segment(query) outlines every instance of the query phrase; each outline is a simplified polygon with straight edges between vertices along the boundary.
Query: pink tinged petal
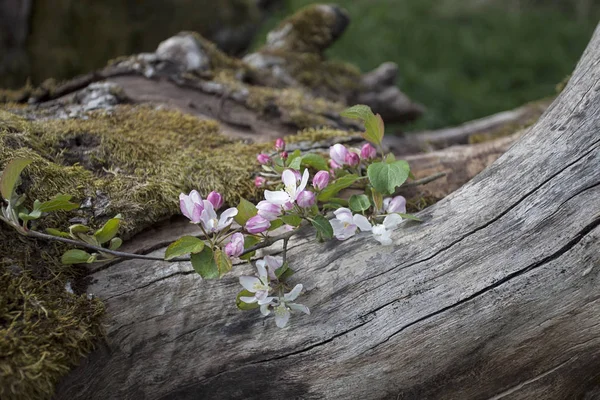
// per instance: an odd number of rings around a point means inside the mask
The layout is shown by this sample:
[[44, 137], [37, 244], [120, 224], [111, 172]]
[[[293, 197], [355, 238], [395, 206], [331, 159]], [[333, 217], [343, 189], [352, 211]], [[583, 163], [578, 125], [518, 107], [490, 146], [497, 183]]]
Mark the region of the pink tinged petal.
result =
[[385, 198], [383, 201], [383, 210], [386, 211], [388, 210], [389, 204], [391, 202], [392, 198]]
[[195, 190], [192, 190], [190, 193], [190, 197], [193, 203], [200, 204], [202, 204], [203, 200], [199, 193]]
[[280, 216], [281, 212], [281, 205], [277, 205], [269, 202], [264, 199], [257, 204], [258, 215], [259, 215], [268, 220], [272, 221], [276, 219]]
[[261, 187], [265, 185], [266, 184], [266, 180], [264, 177], [258, 176], [257, 176], [254, 181], [254, 183], [256, 187]]
[[289, 320], [290, 316], [290, 312], [284, 304], [280, 304], [282, 305], [277, 306], [274, 311], [275, 315], [275, 319], [276, 325], [280, 328], [284, 328], [287, 324]]
[[191, 220], [192, 218], [192, 213], [189, 211], [188, 206], [188, 201], [184, 198], [181, 197], [182, 196], [186, 196], [182, 194], [180, 196], [180, 208], [181, 211], [184, 216]]
[[303, 288], [303, 284], [297, 284], [292, 290], [292, 291], [286, 294], [284, 294], [284, 301], [286, 301], [286, 302], [295, 300], [300, 294]]
[[282, 208], [286, 211], [287, 211], [291, 210], [294, 206], [292, 202], [290, 201], [288, 201], [282, 205]]
[[285, 148], [286, 144], [283, 138], [277, 138], [275, 142], [275, 149], [278, 151], [283, 151]]
[[304, 171], [300, 185], [297, 189], [296, 193], [302, 192], [305, 188], [308, 182], [309, 177], [309, 173], [308, 169], [305, 169]]
[[314, 175], [312, 183], [313, 183], [313, 187], [318, 190], [321, 190], [327, 187], [329, 182], [330, 176], [330, 174], [326, 171], [319, 171]]
[[351, 224], [343, 228], [341, 236], [343, 237], [342, 241], [343, 240], [347, 239], [355, 235], [356, 233], [357, 226], [353, 224]]
[[334, 162], [340, 166], [345, 164], [346, 155], [348, 154], [348, 151], [346, 147], [341, 144], [336, 144], [330, 148], [330, 157]]
[[312, 192], [306, 190], [302, 190], [304, 191], [299, 192], [297, 197], [296, 202], [300, 207], [304, 208], [311, 207], [315, 204], [316, 200], [315, 194]]
[[383, 222], [383, 225], [388, 229], [392, 230], [398, 226], [403, 220], [401, 216], [397, 214], [393, 213], [395, 214], [390, 214], [386, 216]]
[[270, 228], [270, 223], [271, 222], [259, 215], [256, 215], [248, 220], [245, 225], [245, 229], [250, 233], [254, 234], [263, 232]]
[[308, 307], [304, 305], [292, 303], [288, 303], [287, 305], [291, 310], [295, 311], [299, 311], [304, 313], [308, 315], [310, 315], [310, 311]]
[[278, 205], [283, 205], [291, 200], [289, 194], [283, 191], [275, 191], [265, 190], [264, 195], [265, 195], [265, 199], [269, 202]]
[[332, 170], [330, 171], [333, 176], [333, 170], [341, 168], [342, 166], [337, 163], [332, 159], [330, 160], [329, 161], [329, 165]]
[[360, 159], [359, 155], [353, 152], [348, 152], [346, 155], [345, 159], [345, 163], [349, 165], [350, 166], [355, 166], [359, 164], [360, 163]]
[[281, 267], [283, 263], [283, 257], [273, 256], [268, 255], [264, 257], [264, 261], [265, 261], [268, 268], [273, 271]]
[[356, 226], [362, 231], [371, 231], [372, 227], [370, 223], [366, 217], [362, 215], [358, 214], [357, 214], [353, 216], [353, 221]]
[[406, 199], [402, 196], [397, 196], [395, 197], [389, 201], [386, 207], [386, 211], [389, 213], [406, 213]]
[[204, 209], [203, 205], [200, 203], [195, 203], [193, 209], [191, 221], [192, 219], [192, 222], [197, 223], [201, 221], [201, 215]]
[[267, 155], [262, 153], [257, 156], [257, 160], [259, 164], [264, 165], [268, 164], [271, 162], [271, 158]]
[[362, 159], [368, 160], [371, 159], [375, 158], [377, 154], [376, 149], [369, 143], [367, 143], [362, 146], [360, 155]]
[[347, 208], [342, 207], [333, 212], [337, 219], [343, 222], [349, 223], [353, 223], [353, 221], [352, 212]]
[[223, 197], [218, 192], [214, 191], [213, 191], [207, 196], [207, 200], [211, 202], [216, 210], [218, 210], [223, 204]]
[[258, 278], [250, 276], [240, 276], [239, 281], [242, 286], [247, 290], [252, 293], [256, 293], [257, 289], [256, 290], [257, 285], [262, 285], [261, 281]]
[[239, 257], [243, 253], [244, 247], [244, 238], [242, 234], [238, 232], [233, 234], [229, 243], [225, 247], [225, 253], [230, 257]]
[[260, 305], [260, 310], [261, 314], [265, 316], [269, 315], [271, 311], [270, 310], [269, 305], [271, 304], [264, 304]]
[[237, 208], [229, 208], [222, 213], [220, 217], [218, 226], [218, 230], [221, 230], [232, 223], [233, 221], [232, 222], [233, 217], [237, 215], [239, 213], [238, 212]]
[[249, 304], [255, 303], [259, 300], [255, 297], [252, 297], [240, 296], [240, 299], [241, 301]]

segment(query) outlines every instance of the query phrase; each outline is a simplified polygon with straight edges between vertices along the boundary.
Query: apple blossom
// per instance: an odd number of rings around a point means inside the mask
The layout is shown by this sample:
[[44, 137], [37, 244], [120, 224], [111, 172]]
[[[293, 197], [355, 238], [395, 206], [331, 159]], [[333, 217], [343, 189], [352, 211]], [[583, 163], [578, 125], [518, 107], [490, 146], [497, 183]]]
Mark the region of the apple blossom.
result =
[[282, 211], [282, 206], [271, 203], [265, 200], [261, 200], [256, 206], [258, 215], [269, 221], [275, 220], [281, 215]]
[[334, 214], [337, 218], [330, 220], [330, 222], [334, 231], [334, 236], [339, 240], [344, 240], [355, 235], [357, 228], [364, 231], [371, 231], [371, 225], [365, 216], [358, 214], [352, 215], [352, 212], [347, 208], [337, 208]]
[[312, 191], [303, 190], [303, 191], [299, 193], [296, 201], [298, 205], [299, 206], [303, 208], [310, 207], [314, 205], [316, 201], [315, 195]]
[[267, 155], [263, 153], [262, 153], [257, 156], [257, 160], [259, 164], [263, 165], [270, 164], [271, 162], [271, 158]]
[[313, 185], [314, 188], [318, 190], [322, 190], [327, 187], [329, 183], [330, 175], [327, 171], [318, 171], [314, 176], [312, 181]]
[[217, 232], [222, 230], [232, 224], [234, 215], [235, 217], [238, 212], [237, 208], [230, 208], [221, 213], [220, 219], [217, 215], [211, 202], [207, 200], [203, 200], [204, 208], [200, 218], [203, 228], [209, 233], [213, 232]]
[[254, 183], [256, 187], [261, 187], [265, 185], [266, 184], [266, 180], [264, 177], [258, 176], [257, 176], [254, 181]]
[[289, 155], [288, 156], [288, 152], [284, 151], [283, 150], [280, 154], [280, 157], [284, 160], [286, 160], [287, 159]]
[[279, 205], [284, 205], [287, 203], [295, 203], [299, 193], [303, 191], [308, 181], [309, 177], [308, 169], [305, 169], [300, 185], [297, 187], [297, 180], [293, 170], [289, 169], [283, 170], [282, 179], [285, 186], [283, 190], [273, 191], [265, 190], [265, 198], [268, 202]]
[[347, 148], [343, 145], [338, 143], [339, 144], [336, 144], [330, 148], [330, 156], [331, 160], [335, 162], [338, 166], [338, 167], [346, 164], [346, 158], [349, 152]]
[[300, 311], [310, 316], [310, 309], [304, 305], [295, 303], [293, 302], [299, 295], [303, 288], [303, 284], [297, 284], [290, 293], [285, 293], [283, 296], [276, 299], [273, 299], [268, 303], [261, 304], [260, 310], [263, 315], [269, 315], [271, 311], [270, 308], [272, 308], [275, 315], [275, 319], [276, 325], [280, 328], [284, 328], [287, 324], [291, 315], [291, 311]]
[[248, 291], [255, 294], [251, 297], [241, 295], [240, 300], [250, 304], [258, 302], [258, 304], [269, 304], [274, 298], [268, 296], [271, 289], [268, 274], [264, 265], [259, 265], [257, 262], [256, 268], [257, 268], [259, 277], [247, 276], [241, 276], [239, 279], [240, 284]]
[[345, 163], [350, 166], [355, 166], [359, 164], [360, 162], [360, 158], [358, 154], [354, 152], [349, 151], [346, 155], [345, 159]]
[[201, 196], [196, 190], [192, 190], [188, 196], [183, 193], [179, 194], [180, 204], [180, 208], [183, 215], [190, 219], [192, 223], [200, 223], [201, 215], [204, 209], [203, 201]]
[[332, 159], [329, 160], [329, 165], [332, 170], [331, 173], [333, 176], [333, 170], [342, 168], [342, 166], [337, 163]]
[[376, 148], [369, 143], [367, 143], [363, 145], [361, 149], [360, 156], [362, 159], [367, 160], [373, 159], [376, 157], [377, 153]]
[[244, 236], [238, 232], [233, 234], [229, 243], [225, 247], [225, 252], [228, 257], [239, 257], [243, 253], [244, 249]]
[[245, 225], [245, 229], [250, 233], [254, 234], [261, 233], [269, 229], [271, 222], [259, 215], [257, 215], [252, 217], [247, 221]]
[[383, 208], [386, 213], [406, 213], [406, 199], [402, 196], [396, 196], [393, 198], [387, 198], [383, 200]]
[[266, 269], [268, 277], [272, 280], [277, 280], [276, 276], [275, 271], [283, 265], [283, 258], [278, 256], [273, 256], [267, 255], [263, 259], [256, 261], [256, 265]]
[[207, 200], [211, 202], [215, 210], [217, 210], [222, 207], [223, 203], [224, 203], [223, 198], [221, 194], [215, 191], [211, 191], [207, 197]]
[[392, 243], [391, 236], [392, 230], [396, 228], [402, 221], [402, 218], [397, 214], [391, 214], [386, 216], [382, 224], [375, 225], [372, 228], [373, 237], [383, 245], [391, 245]]
[[275, 142], [275, 148], [277, 151], [281, 151], [285, 150], [286, 143], [285, 143], [284, 139], [280, 138], [277, 138]]

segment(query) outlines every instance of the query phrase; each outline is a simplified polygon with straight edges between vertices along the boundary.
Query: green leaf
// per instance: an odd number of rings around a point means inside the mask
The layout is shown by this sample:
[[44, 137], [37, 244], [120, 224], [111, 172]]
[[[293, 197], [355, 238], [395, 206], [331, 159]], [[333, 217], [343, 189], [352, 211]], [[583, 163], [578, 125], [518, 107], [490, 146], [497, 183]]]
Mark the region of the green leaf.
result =
[[[294, 168], [290, 166], [296, 159], [301, 158], [301, 151], [298, 149], [288, 155], [288, 157], [286, 161], [286, 166], [290, 167], [288, 168]], [[299, 165], [298, 163], [298, 169], [299, 167], [300, 163]]]
[[368, 177], [371, 184], [376, 191], [383, 194], [390, 195], [394, 193], [396, 188], [404, 183], [408, 177], [410, 168], [407, 162], [402, 160], [401, 160], [390, 163], [384, 162], [373, 163], [368, 167], [367, 172]]
[[313, 153], [309, 153], [302, 157], [302, 164], [306, 166], [314, 169], [319, 171], [321, 170], [328, 171], [329, 169], [327, 162], [323, 157], [317, 154]]
[[193, 236], [183, 236], [168, 246], [165, 252], [164, 259], [168, 260], [188, 254], [193, 253], [199, 253], [204, 249], [205, 245], [204, 241]]
[[270, 221], [270, 226], [268, 229], [268, 231], [272, 231], [284, 225], [284, 223], [281, 219], [277, 219], [277, 220]]
[[[244, 249], [246, 250], [252, 247], [261, 241], [259, 237], [249, 235], [244, 237]], [[240, 259], [247, 261], [248, 261], [254, 256], [256, 252], [254, 251], [240, 257]]]
[[238, 213], [234, 218], [234, 219], [239, 225], [244, 226], [248, 220], [257, 214], [257, 210], [256, 206], [244, 198], [240, 198], [240, 201], [237, 207]]
[[191, 262], [194, 269], [204, 279], [215, 279], [219, 277], [219, 270], [214, 258], [212, 249], [206, 245], [203, 250], [199, 253], [191, 254]]
[[48, 212], [57, 211], [61, 210], [68, 211], [79, 208], [79, 205], [75, 203], [71, 203], [69, 200], [73, 197], [69, 195], [58, 195], [51, 199], [42, 203], [38, 203], [38, 209], [42, 212]]
[[280, 281], [284, 281], [290, 277], [295, 273], [289, 266], [287, 262], [277, 269], [274, 272], [276, 276]]
[[232, 262], [230, 258], [222, 251], [219, 249], [214, 250], [214, 259], [218, 269], [219, 277], [221, 277], [232, 269]]
[[51, 228], [46, 228], [45, 231], [49, 234], [55, 236], [66, 238], [70, 238], [71, 237], [67, 232], [63, 232], [57, 229]]
[[336, 180], [328, 186], [319, 194], [318, 199], [319, 201], [324, 202], [328, 201], [330, 199], [343, 189], [350, 187], [352, 184], [360, 178], [359, 176], [352, 174], [341, 177]]
[[302, 161], [302, 157], [296, 157], [289, 163], [288, 168], [295, 170], [300, 170], [300, 168]]
[[111, 219], [106, 222], [103, 227], [98, 230], [94, 234], [94, 236], [100, 245], [101, 244], [106, 243], [117, 235], [120, 224], [120, 220], [119, 216]]
[[70, 233], [73, 235], [75, 235], [79, 233], [86, 233], [90, 231], [91, 229], [90, 227], [80, 224], [74, 224], [76, 225], [71, 225], [69, 228]]
[[401, 213], [396, 213], [399, 215], [404, 219], [411, 220], [419, 222], [422, 222], [422, 220], [415, 216], [414, 215]]
[[281, 217], [281, 219], [284, 223], [292, 226], [297, 227], [302, 223], [302, 219], [300, 216], [296, 215], [285, 215]]
[[24, 212], [20, 212], [18, 215], [21, 220], [26, 221], [33, 220], [37, 219], [41, 217], [41, 211], [39, 210], [35, 210], [34, 208], [34, 210], [28, 213]]
[[329, 221], [324, 217], [320, 215], [316, 215], [313, 219], [309, 219], [317, 231], [318, 235], [322, 238], [326, 240], [333, 238], [333, 229]]
[[112, 250], [117, 250], [121, 246], [123, 242], [121, 238], [117, 237], [114, 238], [110, 240], [109, 249]]
[[92, 257], [92, 255], [83, 250], [77, 249], [73, 249], [66, 251], [63, 255], [61, 259], [62, 263], [67, 265], [74, 264], [87, 263]]
[[362, 135], [366, 140], [374, 144], [379, 145], [381, 144], [384, 134], [384, 122], [379, 114], [375, 115], [369, 107], [365, 105], [354, 105], [340, 114], [344, 117], [361, 120], [364, 123], [366, 132]]
[[23, 159], [15, 159], [11, 161], [7, 164], [0, 177], [0, 192], [4, 198], [4, 199], [9, 200], [11, 199], [15, 186], [19, 179], [20, 175], [24, 168], [31, 164], [33, 160], [29, 159], [21, 158]]
[[244, 289], [245, 290], [240, 291], [237, 296], [236, 299], [236, 305], [238, 309], [246, 311], [247, 310], [251, 310], [259, 308], [260, 306], [257, 302], [253, 303], [246, 303], [240, 300], [241, 297], [254, 297], [255, 294]]
[[369, 199], [366, 195], [362, 194], [360, 195], [352, 195], [349, 200], [349, 205], [351, 210], [355, 212], [361, 212], [367, 210], [371, 207], [371, 204]]

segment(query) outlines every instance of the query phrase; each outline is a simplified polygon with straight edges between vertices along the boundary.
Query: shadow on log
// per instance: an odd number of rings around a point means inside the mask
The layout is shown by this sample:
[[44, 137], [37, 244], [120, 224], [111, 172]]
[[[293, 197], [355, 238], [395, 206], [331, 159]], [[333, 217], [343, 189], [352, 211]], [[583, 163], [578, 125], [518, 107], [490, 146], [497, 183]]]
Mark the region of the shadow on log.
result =
[[370, 237], [358, 236], [341, 243], [321, 245], [299, 239], [287, 253], [308, 293], [304, 302], [314, 311], [311, 316], [294, 316], [290, 328], [281, 331], [257, 312], [241, 313], [230, 300], [239, 289], [238, 276], [252, 272], [249, 265], [238, 265], [233, 274], [219, 281], [201, 281], [188, 263], [124, 261], [93, 273], [89, 291], [102, 298], [107, 306], [107, 341], [60, 384], [56, 398], [117, 399], [279, 399], [283, 398], [438, 399], [544, 399], [599, 398], [600, 394], [600, 135], [600, 29], [597, 29], [568, 86], [531, 130], [492, 165], [459, 190], [420, 214], [423, 224], [405, 224], [393, 247], [380, 247]]

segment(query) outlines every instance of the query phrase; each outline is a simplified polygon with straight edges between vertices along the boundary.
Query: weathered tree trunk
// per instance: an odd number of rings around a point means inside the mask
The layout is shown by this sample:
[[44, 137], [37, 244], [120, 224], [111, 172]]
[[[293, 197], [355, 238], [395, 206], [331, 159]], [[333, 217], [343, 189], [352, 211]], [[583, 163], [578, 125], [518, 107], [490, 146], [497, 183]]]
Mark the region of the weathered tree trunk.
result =
[[599, 27], [567, 87], [533, 128], [499, 159], [462, 188], [420, 214], [423, 224], [407, 224], [397, 233], [394, 246], [385, 248], [366, 236], [324, 245], [298, 239], [287, 254], [307, 292], [304, 301], [313, 311], [311, 316], [294, 316], [290, 328], [281, 331], [257, 312], [238, 312], [231, 299], [239, 289], [237, 277], [252, 270], [249, 265], [235, 267], [233, 274], [219, 281], [201, 281], [188, 263], [125, 261], [94, 272], [89, 291], [105, 300], [108, 312], [106, 345], [89, 356], [59, 387], [57, 398], [122, 399], [277, 399], [288, 398], [377, 399], [543, 399], [600, 398], [600, 31]]

